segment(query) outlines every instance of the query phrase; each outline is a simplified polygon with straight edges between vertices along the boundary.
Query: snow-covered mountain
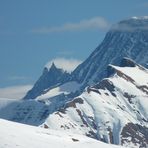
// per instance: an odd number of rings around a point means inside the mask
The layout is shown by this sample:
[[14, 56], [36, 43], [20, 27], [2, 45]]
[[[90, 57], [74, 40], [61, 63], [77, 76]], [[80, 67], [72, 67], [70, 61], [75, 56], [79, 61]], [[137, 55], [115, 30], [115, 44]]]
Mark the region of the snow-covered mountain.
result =
[[135, 17], [128, 19], [120, 22], [112, 26], [112, 27], [106, 35], [103, 41], [87, 59], [80, 65], [75, 69], [72, 75], [73, 79], [77, 80], [79, 82], [86, 84], [91, 84], [95, 83], [99, 81], [103, 78], [107, 76], [107, 72], [106, 69], [109, 63], [110, 64], [114, 64], [119, 65], [123, 57], [128, 57], [134, 60], [138, 63], [144, 66], [147, 66], [148, 60], [148, 17], [140, 17], [138, 18]]
[[127, 58], [124, 58], [121, 63], [121, 66], [117, 66], [109, 65], [107, 69], [108, 75], [109, 77], [104, 79], [98, 83], [92, 86], [87, 87], [84, 92], [80, 95], [72, 99], [62, 98], [63, 93], [69, 93], [64, 90], [67, 90], [72, 91], [69, 86], [72, 85], [75, 89], [79, 88], [79, 84], [67, 83], [59, 87], [51, 89], [56, 93], [63, 92], [57, 97], [49, 97], [54, 93], [50, 91], [34, 100], [19, 100], [0, 99], [0, 117], [6, 119], [23, 123], [40, 126], [44, 128], [57, 130], [62, 131], [66, 131], [72, 134], [84, 135], [89, 137], [109, 143], [131, 147], [142, 147], [146, 148], [148, 145], [148, 110], [147, 106], [148, 102], [148, 69], [145, 68], [137, 64], [133, 61]]
[[[65, 82], [72, 81], [76, 81], [77, 83], [81, 83], [81, 87], [78, 92], [74, 93], [73, 91], [73, 96], [76, 96], [82, 92], [86, 86], [94, 84], [98, 82], [107, 76], [107, 68], [108, 64], [112, 64], [119, 65], [123, 57], [128, 57], [134, 60], [140, 64], [147, 67], [148, 59], [148, 24], [148, 17], [135, 17], [128, 19], [120, 22], [112, 26], [112, 27], [108, 32], [105, 37], [103, 41], [87, 59], [81, 64], [70, 74], [68, 74], [57, 68], [55, 67], [57, 66], [52, 66], [49, 70], [45, 68], [42, 75], [31, 90], [30, 90], [24, 98], [25, 99], [35, 99], [36, 97], [41, 95], [51, 88], [64, 84]], [[56, 73], [55, 75], [53, 74]]]
[[55, 112], [48, 117], [43, 125], [45, 128], [49, 128], [59, 130], [65, 130], [70, 132], [85, 135], [109, 143], [118, 144], [131, 147], [148, 147], [148, 92], [148, 70], [129, 59], [125, 58], [121, 64], [123, 67], [109, 65], [108, 70], [108, 74], [111, 75], [109, 78], [105, 78], [99, 83], [87, 88], [81, 95], [66, 103], [64, 107]]
[[101, 148], [121, 148], [121, 146], [116, 146], [108, 144], [103, 143], [98, 141], [81, 135], [71, 134], [65, 132], [61, 132], [57, 131], [44, 129], [39, 127], [35, 127], [21, 124], [0, 119], [0, 133], [1, 131], [0, 138], [0, 148], [47, 148], [51, 147], [58, 148], [89, 148], [91, 147], [96, 148], [100, 147]]
[[41, 76], [34, 86], [22, 100], [0, 99], [0, 118], [27, 124], [39, 126], [49, 129], [54, 129], [69, 132], [72, 134], [84, 135], [99, 140], [109, 143], [117, 144], [132, 147], [148, 147], [148, 110], [147, 106], [148, 102], [148, 71], [147, 67], [148, 59], [148, 17], [133, 17], [133, 18], [122, 21], [112, 27], [103, 41], [88, 58], [71, 73], [69, 73], [57, 67], [54, 63], [49, 67], [45, 67]]
[[48, 104], [48, 106], [44, 104], [37, 101], [31, 100], [26, 101], [22, 100], [16, 100], [12, 99], [0, 98], [0, 118], [1, 118], [13, 121], [27, 124], [34, 125], [38, 126], [38, 125], [42, 124], [49, 115], [49, 114], [53, 112], [53, 111]]

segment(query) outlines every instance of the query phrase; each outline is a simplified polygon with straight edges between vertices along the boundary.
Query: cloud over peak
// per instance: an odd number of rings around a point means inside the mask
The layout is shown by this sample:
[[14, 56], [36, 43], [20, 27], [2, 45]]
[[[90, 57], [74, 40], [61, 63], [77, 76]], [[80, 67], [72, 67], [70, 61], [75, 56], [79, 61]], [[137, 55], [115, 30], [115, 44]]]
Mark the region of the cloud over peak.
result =
[[70, 23], [66, 23], [60, 26], [46, 27], [41, 28], [32, 30], [33, 33], [41, 33], [45, 34], [48, 33], [63, 32], [77, 31], [88, 30], [95, 29], [102, 30], [106, 29], [110, 26], [107, 20], [106, 20], [102, 17], [92, 17], [94, 18], [80, 20], [79, 22]]

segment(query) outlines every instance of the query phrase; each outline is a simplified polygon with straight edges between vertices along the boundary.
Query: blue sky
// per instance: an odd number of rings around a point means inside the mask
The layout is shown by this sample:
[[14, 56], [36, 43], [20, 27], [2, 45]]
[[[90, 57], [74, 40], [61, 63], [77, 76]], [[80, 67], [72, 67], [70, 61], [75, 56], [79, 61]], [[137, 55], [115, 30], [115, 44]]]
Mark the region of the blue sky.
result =
[[148, 15], [148, 2], [145, 0], [23, 0], [3, 0], [5, 1], [0, 0], [0, 70], [1, 68], [0, 77], [0, 88], [13, 86], [20, 85], [32, 85], [37, 79], [40, 75], [45, 64], [56, 58], [68, 59], [78, 62], [85, 60], [89, 55], [99, 44], [103, 39], [109, 27], [113, 24], [123, 19], [128, 18], [134, 16], [143, 16]]

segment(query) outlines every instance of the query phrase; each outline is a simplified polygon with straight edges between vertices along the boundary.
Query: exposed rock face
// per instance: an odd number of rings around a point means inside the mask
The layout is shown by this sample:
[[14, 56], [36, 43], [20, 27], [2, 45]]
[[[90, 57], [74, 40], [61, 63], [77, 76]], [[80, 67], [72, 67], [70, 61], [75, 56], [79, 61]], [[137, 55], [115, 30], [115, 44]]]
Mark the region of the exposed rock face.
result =
[[[108, 64], [112, 64], [119, 65], [119, 64], [123, 58], [124, 57], [128, 57], [134, 60], [138, 63], [146, 67], [147, 67], [148, 59], [148, 26], [148, 19], [140, 18], [130, 18], [132, 19], [125, 20], [120, 22], [111, 28], [111, 29], [106, 35], [104, 40], [103, 41], [88, 58], [88, 59], [81, 64], [76, 69], [73, 73], [73, 78], [80, 82], [86, 83], [87, 84], [100, 81], [103, 78], [107, 76], [106, 67], [107, 69]], [[122, 63], [125, 64], [127, 63]]]
[[144, 126], [138, 125], [139, 124], [127, 123], [129, 124], [125, 125], [121, 133], [122, 137], [121, 140], [121, 144], [123, 145], [127, 145], [128, 147], [129, 142], [130, 142], [134, 143], [137, 147], [142, 148], [147, 148], [148, 144], [148, 128]]
[[47, 92], [47, 89], [50, 89], [56, 86], [64, 83], [68, 81], [69, 79], [70, 74], [66, 72], [65, 72], [61, 69], [57, 68], [54, 63], [53, 63], [50, 69], [48, 70], [49, 69], [45, 67], [41, 76], [37, 82], [36, 82], [34, 86], [27, 94], [24, 98], [25, 99], [33, 99], [42, 94]]

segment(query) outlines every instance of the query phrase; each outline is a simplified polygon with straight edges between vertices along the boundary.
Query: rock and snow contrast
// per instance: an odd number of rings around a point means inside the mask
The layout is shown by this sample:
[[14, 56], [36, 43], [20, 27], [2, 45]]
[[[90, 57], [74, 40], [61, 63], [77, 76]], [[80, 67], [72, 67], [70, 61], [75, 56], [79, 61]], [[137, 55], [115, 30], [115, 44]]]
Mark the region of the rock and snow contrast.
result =
[[84, 148], [82, 147], [88, 148], [92, 147], [95, 148], [99, 148], [97, 147], [104, 148], [121, 148], [121, 146], [116, 146], [103, 143], [96, 140], [79, 135], [66, 133], [67, 132], [62, 132], [51, 130], [44, 129], [42, 128], [25, 125], [19, 123], [15, 123], [13, 122], [0, 119], [0, 133], [1, 131], [0, 138], [0, 148], [47, 148], [51, 147], [58, 148]]
[[107, 69], [109, 77], [104, 79], [98, 83], [92, 86], [87, 87], [84, 92], [80, 95], [70, 100], [57, 97], [50, 97], [50, 91], [36, 100], [21, 100], [17, 101], [13, 100], [0, 99], [0, 117], [6, 119], [10, 120], [29, 124], [33, 125], [37, 125], [50, 130], [67, 131], [68, 133], [81, 135], [89, 137], [109, 143], [131, 147], [148, 147], [148, 110], [147, 106], [148, 102], [148, 70], [128, 58], [124, 58], [122, 61], [120, 66], [109, 65]]
[[66, 130], [72, 132], [81, 134], [109, 143], [133, 146], [134, 145], [138, 147], [146, 147], [148, 143], [148, 106], [147, 108], [148, 100], [148, 70], [129, 59], [126, 58], [121, 62], [124, 63], [124, 67], [109, 65], [108, 72], [111, 76], [102, 80], [101, 82], [90, 87], [87, 87], [85, 91], [81, 95], [66, 103], [64, 107], [49, 116], [43, 125], [47, 128], [62, 130]]
[[55, 64], [53, 63], [50, 68], [45, 67], [41, 76], [37, 82], [36, 82], [34, 86], [28, 93], [25, 97], [24, 99], [33, 99], [42, 94], [46, 92], [48, 88], [49, 89], [50, 89], [59, 85], [63, 84], [69, 80], [70, 74], [62, 69], [61, 68], [57, 68]]
[[[101, 143], [100, 147], [111, 146], [96, 141], [99, 140], [111, 144], [120, 145], [131, 148], [144, 148], [148, 147], [148, 77], [148, 71], [147, 67], [148, 61], [148, 17], [134, 17], [123, 21], [122, 21], [112, 27], [106, 35], [104, 40], [86, 60], [76, 68], [73, 72], [69, 73], [60, 68], [54, 63], [49, 67], [45, 67], [41, 76], [34, 86], [26, 95], [22, 100], [0, 99], [0, 118], [36, 126], [41, 126], [39, 127], [34, 127], [0, 120], [0, 125], [9, 124], [13, 134], [12, 125], [20, 126], [20, 128], [26, 128], [35, 136], [34, 140], [41, 138], [45, 136], [45, 140], [48, 136], [48, 142], [44, 141], [51, 146], [53, 144], [64, 140], [65, 142], [65, 147], [98, 147]], [[74, 139], [79, 139], [79, 141], [72, 141], [70, 135], [76, 135]], [[3, 137], [4, 144], [2, 143], [6, 148], [8, 147]], [[18, 143], [18, 145], [22, 145], [26, 147], [25, 143]], [[57, 147], [64, 147], [64, 145], [57, 144]], [[6, 133], [7, 128], [3, 128], [3, 132]], [[46, 145], [41, 145], [37, 143], [40, 147], [46, 147]], [[60, 133], [64, 134], [61, 140], [61, 135], [57, 135]], [[56, 140], [52, 142], [52, 135]], [[69, 134], [65, 136], [64, 131]], [[27, 144], [31, 147], [26, 138]], [[31, 144], [37, 147], [34, 142]], [[22, 136], [23, 132], [18, 133]], [[40, 128], [40, 127], [46, 128], [46, 130]], [[9, 141], [14, 144], [14, 141]], [[9, 137], [12, 136], [10, 132]], [[41, 137], [37, 134], [40, 133]]]

